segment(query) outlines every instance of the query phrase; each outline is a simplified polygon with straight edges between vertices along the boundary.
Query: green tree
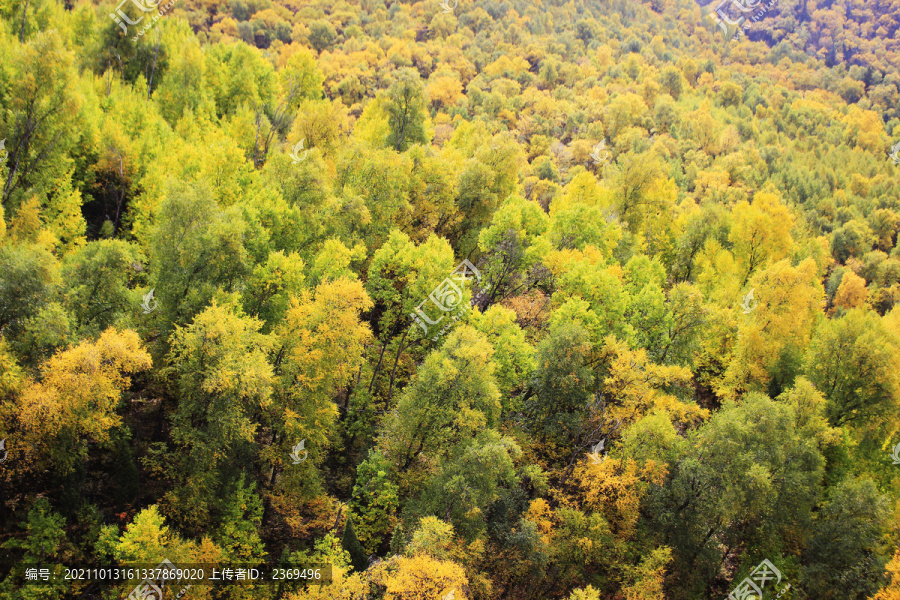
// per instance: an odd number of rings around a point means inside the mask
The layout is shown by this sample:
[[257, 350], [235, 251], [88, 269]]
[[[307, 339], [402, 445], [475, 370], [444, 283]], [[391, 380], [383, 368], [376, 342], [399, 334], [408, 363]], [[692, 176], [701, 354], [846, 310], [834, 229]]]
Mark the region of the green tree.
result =
[[672, 65], [667, 65], [662, 71], [660, 77], [660, 81], [663, 87], [675, 100], [679, 99], [683, 90], [683, 79], [681, 71]]
[[689, 434], [686, 452], [674, 467], [663, 496], [664, 504], [648, 507], [654, 523], [664, 532], [665, 544], [672, 547], [677, 576], [676, 589], [685, 597], [702, 592], [715, 576], [723, 558], [732, 552], [744, 551], [754, 556], [768, 556], [773, 561], [783, 551], [785, 538], [809, 532], [811, 512], [817, 501], [824, 472], [824, 460], [816, 441], [797, 427], [797, 416], [793, 407], [772, 401], [764, 395], [750, 393], [739, 404], [728, 402], [701, 427]]
[[509, 132], [499, 133], [491, 137], [474, 131], [469, 139], [468, 127], [460, 126], [448, 145], [452, 147], [459, 147], [468, 159], [457, 183], [457, 206], [463, 217], [457, 226], [450, 233], [449, 237], [460, 255], [468, 255], [478, 246], [480, 231], [489, 223], [500, 205], [516, 192], [519, 171], [526, 157], [522, 149]]
[[483, 428], [493, 428], [498, 425], [501, 407], [491, 359], [494, 350], [484, 336], [468, 326], [461, 326], [448, 335], [443, 345], [427, 356], [415, 379], [404, 391], [394, 412], [387, 419], [379, 444], [401, 478], [409, 482], [419, 477], [426, 461], [446, 456], [457, 443], [470, 438]]
[[50, 302], [40, 308], [37, 314], [29, 318], [25, 321], [21, 335], [12, 341], [11, 346], [20, 358], [23, 365], [35, 367], [55, 352], [67, 346], [73, 338], [74, 326], [70, 315], [63, 306], [55, 302]]
[[388, 90], [385, 99], [385, 109], [388, 118], [389, 132], [386, 143], [397, 152], [403, 152], [415, 143], [427, 143], [425, 123], [427, 118], [427, 101], [424, 85], [416, 71], [411, 69], [404, 69], [398, 74], [397, 79]]
[[320, 20], [316, 20], [309, 24], [310, 31], [309, 38], [310, 43], [317, 52], [321, 52], [333, 44], [337, 37], [336, 29], [328, 21]]
[[268, 358], [273, 339], [260, 333], [262, 322], [242, 315], [232, 307], [213, 304], [197, 316], [190, 325], [177, 329], [172, 338], [168, 372], [173, 378], [179, 402], [172, 419], [172, 440], [182, 451], [172, 457], [180, 466], [171, 476], [185, 478], [170, 494], [169, 504], [181, 522], [198, 529], [208, 523], [209, 511], [218, 506], [217, 491], [221, 485], [241, 472], [244, 464], [256, 456], [255, 437], [262, 411], [271, 405], [275, 376]]
[[867, 309], [852, 309], [839, 318], [825, 320], [820, 324], [808, 349], [804, 363], [804, 372], [828, 400], [827, 418], [834, 425], [851, 424], [857, 426], [894, 421], [898, 408], [896, 399], [900, 393], [900, 338], [885, 326], [884, 319]]
[[[297, 252], [307, 264], [323, 240], [338, 229], [337, 215], [344, 207], [338, 205], [339, 199], [333, 197], [329, 178], [325, 174], [325, 164], [317, 154], [310, 152], [307, 159], [297, 166], [287, 154], [270, 155], [262, 170], [262, 183], [272, 191], [277, 190], [278, 194], [268, 194], [260, 197], [260, 209], [266, 221], [268, 232], [274, 247], [288, 253]], [[307, 135], [308, 144], [316, 143]]]
[[252, 273], [247, 280], [247, 288], [243, 295], [243, 305], [248, 314], [259, 318], [265, 322], [264, 333], [271, 332], [284, 318], [290, 305], [291, 298], [301, 294], [305, 277], [303, 271], [305, 262], [295, 253], [286, 254], [282, 251], [270, 253], [266, 263], [254, 267]]
[[692, 366], [694, 362], [694, 357], [698, 349], [698, 340], [700, 332], [710, 319], [710, 310], [704, 305], [702, 293], [694, 286], [686, 283], [678, 283], [668, 291], [668, 301], [671, 308], [672, 319], [668, 322], [669, 328], [664, 337], [666, 341], [659, 358], [662, 363]]
[[492, 215], [490, 222], [478, 235], [478, 247], [485, 253], [479, 263], [483, 276], [479, 286], [483, 291], [483, 299], [478, 303], [481, 310], [515, 295], [526, 293], [532, 287], [537, 287], [548, 274], [541, 266], [541, 260], [549, 248], [545, 236], [548, 226], [548, 219], [538, 205], [515, 194], [507, 198]]
[[6, 549], [22, 552], [21, 566], [14, 566], [7, 577], [0, 584], [0, 595], [11, 600], [36, 600], [40, 598], [51, 600], [62, 598], [69, 592], [67, 582], [58, 577], [48, 582], [38, 581], [16, 587], [15, 581], [25, 581], [25, 565], [39, 565], [43, 568], [49, 568], [51, 573], [61, 573], [65, 562], [73, 553], [66, 538], [65, 518], [54, 512], [47, 498], [39, 498], [32, 505], [25, 520], [19, 524], [24, 531], [24, 535], [7, 541], [1, 546]]
[[[397, 222], [406, 222], [410, 209], [408, 189], [412, 167], [408, 156], [397, 154], [391, 150], [383, 148], [370, 148], [358, 144], [350, 147], [341, 154], [338, 166], [339, 174], [335, 182], [344, 193], [354, 196], [364, 203], [362, 210], [365, 218], [359, 224], [359, 233], [355, 232], [367, 246], [378, 247], [382, 246]], [[349, 241], [349, 236], [342, 238]]]
[[419, 502], [410, 505], [410, 510], [414, 515], [419, 509], [440, 516], [453, 524], [463, 537], [472, 541], [485, 530], [485, 516], [490, 505], [499, 498], [502, 489], [514, 488], [518, 482], [513, 462], [521, 456], [521, 448], [510, 438], [502, 436], [494, 430], [489, 429], [479, 433], [475, 438], [454, 448], [446, 459], [441, 462], [439, 473], [428, 482]]
[[373, 449], [369, 451], [367, 458], [357, 466], [356, 475], [352, 496], [349, 504], [350, 514], [358, 524], [359, 532], [355, 532], [366, 554], [376, 554], [383, 546], [397, 523], [396, 514], [399, 506], [398, 487], [389, 477], [390, 464], [381, 452]]
[[225, 552], [228, 559], [237, 563], [256, 563], [265, 560], [265, 550], [258, 531], [263, 516], [263, 503], [254, 490], [254, 485], [245, 483], [245, 476], [242, 474], [234, 487], [234, 491], [224, 504], [222, 517], [216, 536], [216, 542]]
[[614, 197], [617, 214], [622, 221], [628, 225], [630, 231], [636, 234], [640, 232], [644, 224], [654, 215], [667, 209], [674, 198], [670, 198], [663, 184], [665, 182], [664, 173], [658, 160], [651, 156], [628, 154], [620, 159], [621, 166], [616, 169], [613, 181]]
[[537, 349], [537, 367], [534, 379], [535, 394], [525, 405], [527, 419], [534, 434], [559, 441], [567, 441], [571, 432], [576, 430], [593, 391], [595, 376], [588, 364], [591, 352], [588, 332], [580, 322], [568, 322], [552, 328]]
[[872, 481], [864, 479], [850, 479], [842, 481], [830, 491], [830, 496], [817, 513], [804, 555], [803, 579], [799, 587], [811, 595], [826, 600], [841, 598], [870, 598], [879, 589], [887, 557], [881, 550], [880, 535], [889, 521], [890, 511], [888, 499], [879, 493]]
[[[374, 254], [368, 269], [366, 288], [375, 304], [378, 317], [375, 329], [379, 342], [379, 353], [367, 388], [377, 390], [375, 386], [386, 378], [388, 392], [392, 391], [397, 378], [401, 355], [409, 347], [408, 339], [433, 335], [451, 319], [446, 316], [439, 316], [430, 301], [426, 301], [430, 293], [453, 271], [454, 265], [453, 251], [446, 241], [436, 236], [429, 237], [424, 243], [417, 245], [404, 233], [394, 230], [385, 243]], [[410, 322], [410, 317], [424, 301], [422, 309], [436, 323], [428, 325], [428, 331], [423, 331], [416, 325]], [[467, 301], [460, 298], [460, 306]]]
[[261, 51], [242, 42], [236, 42], [229, 44], [213, 44], [206, 54], [206, 82], [212, 92], [218, 116], [233, 115], [242, 105], [257, 107], [270, 104], [276, 95], [277, 83], [274, 67], [262, 55]]
[[356, 571], [363, 571], [368, 567], [368, 561], [365, 552], [358, 539], [355, 532], [352, 518], [348, 516], [341, 539], [341, 544], [344, 549], [350, 556], [353, 567]]
[[622, 237], [621, 229], [616, 222], [609, 218], [613, 208], [609, 190], [600, 187], [597, 181], [591, 173], [585, 171], [574, 176], [552, 203], [550, 209], [551, 222], [550, 238], [556, 248], [562, 249], [573, 248], [582, 250], [589, 244], [601, 250], [605, 256], [609, 256]]
[[187, 324], [194, 316], [206, 307], [220, 287], [230, 291], [250, 270], [250, 259], [244, 246], [247, 228], [236, 207], [224, 212], [217, 206], [209, 186], [199, 182], [189, 185], [185, 183], [171, 187], [159, 207], [149, 238], [151, 280], [160, 309], [153, 314], [165, 328]]
[[56, 261], [50, 253], [38, 246], [7, 245], [0, 247], [0, 331], [7, 337], [13, 337], [22, 331], [28, 318], [36, 314], [42, 304], [48, 301], [59, 279], [59, 271]]
[[0, 118], [0, 127], [5, 133], [8, 170], [4, 170], [1, 201], [4, 209], [8, 212], [26, 200], [25, 195], [48, 193], [60, 182], [67, 179], [70, 161], [67, 155], [77, 142], [83, 97], [78, 91], [79, 85], [74, 66], [74, 54], [65, 47], [65, 41], [57, 29], [40, 32], [23, 44], [15, 44], [5, 35], [1, 43], [14, 46], [1, 49], [6, 56], [0, 71], [0, 78], [3, 82], [3, 114]]
[[314, 56], [306, 48], [301, 48], [290, 56], [278, 73], [279, 79], [284, 96], [292, 99], [292, 105], [295, 109], [303, 100], [318, 100], [322, 97], [323, 91], [322, 85], [325, 78], [319, 69]]
[[94, 334], [118, 324], [135, 313], [139, 309], [140, 297], [132, 288], [143, 269], [141, 252], [136, 245], [122, 240], [99, 240], [86, 245], [67, 257], [63, 264], [62, 278], [65, 283], [63, 292], [67, 306], [74, 316], [75, 323], [80, 333]]
[[499, 305], [491, 306], [485, 313], [479, 313], [473, 317], [472, 326], [487, 336], [495, 351], [493, 359], [496, 365], [496, 380], [504, 399], [504, 411], [513, 408], [508, 398], [527, 383], [536, 366], [535, 356], [536, 350], [527, 340], [524, 332], [515, 321], [516, 317], [515, 312]]
[[210, 86], [206, 76], [207, 64], [199, 43], [192, 32], [183, 32], [178, 40], [173, 39], [168, 45], [177, 45], [180, 51], [172, 53], [169, 59], [169, 65], [154, 94], [154, 98], [158, 104], [160, 112], [169, 124], [174, 126], [181, 118], [202, 116], [211, 117], [215, 114], [215, 91]]
[[665, 270], [659, 262], [643, 255], [638, 255], [631, 258], [625, 266], [626, 285], [629, 295], [626, 316], [634, 331], [635, 347], [645, 348], [652, 360], [659, 361], [671, 343], [669, 335], [674, 326], [674, 317], [667, 303], [663, 287], [665, 280]]

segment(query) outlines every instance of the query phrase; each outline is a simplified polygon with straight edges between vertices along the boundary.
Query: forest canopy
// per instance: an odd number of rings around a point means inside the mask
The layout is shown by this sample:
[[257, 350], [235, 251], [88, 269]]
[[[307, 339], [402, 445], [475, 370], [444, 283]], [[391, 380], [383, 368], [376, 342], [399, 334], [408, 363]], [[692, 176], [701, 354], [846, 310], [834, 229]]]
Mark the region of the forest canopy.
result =
[[697, 600], [716, 597], [839, 600], [900, 600], [900, 0], [779, 0], [741, 22], [739, 33], [720, 25], [726, 10], [750, 14], [747, 1], [638, 0], [504, 1], [138, 0], [4, 0], [0, 7], [0, 597], [12, 600], [152, 598], [138, 580], [40, 579], [28, 569], [99, 568], [134, 564], [324, 566], [328, 580], [285, 585], [163, 586], [166, 599], [474, 600], [552, 598], [571, 600]]

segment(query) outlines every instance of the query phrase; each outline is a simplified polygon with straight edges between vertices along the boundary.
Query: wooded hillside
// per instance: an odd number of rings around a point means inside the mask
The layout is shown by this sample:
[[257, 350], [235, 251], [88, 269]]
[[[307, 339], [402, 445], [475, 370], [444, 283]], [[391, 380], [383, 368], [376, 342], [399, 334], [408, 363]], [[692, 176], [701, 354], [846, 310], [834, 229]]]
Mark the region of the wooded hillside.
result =
[[695, 600], [727, 597], [767, 559], [779, 574], [764, 587], [765, 599], [900, 600], [900, 0], [779, 0], [732, 41], [709, 16], [719, 5], [682, 0], [444, 1], [148, 0], [105, 1], [5, 0], [0, 7], [0, 597], [12, 600], [129, 597], [135, 585], [57, 580], [24, 583], [28, 565], [89, 568], [133, 563], [331, 565], [332, 581], [287, 592], [275, 586], [191, 587], [181, 599], [325, 600]]

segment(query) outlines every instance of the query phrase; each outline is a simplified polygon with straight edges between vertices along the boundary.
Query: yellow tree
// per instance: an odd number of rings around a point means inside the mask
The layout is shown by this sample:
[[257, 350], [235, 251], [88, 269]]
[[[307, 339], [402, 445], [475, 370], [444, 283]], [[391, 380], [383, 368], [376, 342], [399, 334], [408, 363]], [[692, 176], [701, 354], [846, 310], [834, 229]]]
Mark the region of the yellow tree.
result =
[[453, 598], [464, 600], [469, 597], [467, 592], [469, 583], [463, 566], [451, 561], [439, 560], [425, 554], [418, 554], [413, 556], [396, 558], [392, 570], [385, 575], [383, 580], [385, 587], [384, 600], [432, 600], [445, 597], [452, 592]]
[[591, 586], [587, 586], [586, 588], [579, 588], [574, 590], [569, 597], [568, 600], [600, 600], [599, 591]]
[[897, 551], [890, 562], [886, 566], [886, 577], [890, 577], [890, 582], [876, 594], [873, 600], [900, 600], [900, 551]]
[[671, 417], [663, 411], [655, 410], [626, 429], [621, 439], [605, 458], [601, 458], [596, 454], [589, 454], [590, 460], [583, 460], [576, 470], [576, 478], [580, 487], [585, 505], [602, 513], [607, 520], [618, 539], [627, 540], [633, 537], [640, 513], [641, 501], [653, 486], [663, 485], [669, 470], [668, 462], [672, 458], [680, 439]]
[[445, 597], [452, 592], [452, 598], [465, 600], [472, 597], [469, 580], [464, 567], [458, 562], [462, 557], [461, 549], [454, 544], [455, 536], [453, 526], [430, 515], [419, 520], [418, 525], [403, 553], [392, 557], [368, 569], [365, 574], [371, 584], [381, 588], [385, 600], [432, 600]]
[[733, 299], [739, 295], [742, 285], [738, 273], [739, 269], [733, 254], [727, 249], [716, 238], [709, 238], [704, 244], [696, 259], [697, 284], [703, 293], [703, 296], [713, 304], [723, 306], [730, 304]]
[[[294, 400], [306, 399], [311, 402], [330, 401], [355, 373], [361, 363], [364, 346], [372, 336], [369, 327], [360, 321], [360, 314], [372, 308], [372, 302], [359, 281], [347, 277], [319, 284], [314, 293], [305, 292], [298, 298], [293, 300], [284, 322], [277, 333], [282, 343], [280, 368], [282, 376], [282, 392]], [[285, 425], [292, 423], [299, 414], [289, 401], [284, 409]], [[329, 412], [337, 412], [333, 405]]]
[[[220, 563], [224, 558], [222, 551], [207, 538], [203, 538], [199, 544], [193, 541], [184, 539], [166, 525], [165, 517], [159, 512], [157, 505], [152, 505], [137, 513], [120, 536], [117, 525], [110, 525], [102, 527], [96, 547], [106, 554], [112, 555], [122, 566], [139, 564], [147, 568], [155, 567], [164, 560], [169, 560], [177, 568], [187, 564], [203, 562], [207, 564]], [[208, 590], [195, 586], [186, 598], [199, 600], [209, 598]], [[130, 592], [139, 582], [139, 577], [119, 586], [122, 597]], [[172, 581], [166, 584], [179, 589]]]
[[[269, 466], [269, 480], [273, 486], [271, 497], [275, 510], [282, 514], [296, 534], [305, 529], [303, 511], [316, 513], [319, 525], [330, 514], [329, 501], [318, 493], [315, 466], [323, 459], [332, 434], [338, 411], [335, 401], [362, 363], [365, 344], [371, 339], [370, 327], [360, 321], [360, 314], [372, 308], [372, 302], [359, 281], [343, 277], [318, 285], [314, 292], [305, 292], [293, 300], [285, 320], [275, 333], [279, 341], [275, 364], [278, 379], [269, 418], [272, 422], [271, 443], [260, 454]], [[291, 465], [288, 459], [292, 452], [305, 458], [300, 463]], [[302, 440], [303, 448], [296, 447]]]
[[863, 306], [866, 302], [868, 294], [865, 280], [853, 272], [848, 270], [843, 275], [834, 299], [834, 308], [849, 309]]
[[769, 261], [778, 261], [788, 256], [794, 244], [791, 234], [794, 218], [788, 208], [783, 205], [776, 194], [767, 192], [760, 192], [755, 195], [752, 205], [746, 201], [738, 202], [733, 209], [734, 223], [728, 239], [734, 244], [734, 254], [743, 275], [741, 287], [745, 285], [753, 273]]
[[694, 404], [687, 404], [663, 390], [678, 386], [687, 386], [692, 373], [684, 367], [669, 365], [656, 365], [649, 361], [643, 349], [630, 350], [625, 343], [608, 336], [599, 357], [603, 377], [602, 394], [608, 398], [604, 417], [610, 427], [616, 422], [626, 425], [637, 421], [655, 409], [669, 414], [674, 421], [686, 424], [697, 424], [707, 416], [708, 412]]
[[648, 461], [642, 465], [630, 458], [619, 458], [607, 457], [598, 462], [586, 461], [576, 471], [576, 476], [580, 481], [587, 504], [600, 510], [608, 520], [618, 539], [626, 539], [631, 537], [638, 520], [641, 500], [651, 485], [662, 486], [667, 472], [665, 464], [652, 461]]
[[647, 556], [642, 559], [639, 565], [626, 569], [631, 583], [623, 590], [626, 600], [657, 600], [665, 597], [663, 586], [665, 578], [665, 570], [671, 560], [672, 550], [668, 547], [663, 546], [655, 549]]
[[332, 565], [332, 582], [326, 585], [311, 585], [299, 592], [286, 596], [287, 600], [364, 600], [369, 597], [370, 588], [369, 581], [360, 573], [347, 574], [345, 570]]
[[121, 424], [121, 417], [116, 414], [116, 408], [123, 392], [131, 386], [128, 375], [151, 368], [151, 357], [143, 348], [138, 335], [132, 331], [120, 331], [110, 328], [103, 332], [96, 342], [83, 342], [73, 348], [54, 355], [43, 366], [41, 380], [26, 386], [20, 400], [18, 418], [22, 431], [25, 462], [37, 469], [47, 468], [52, 463], [62, 474], [70, 471], [77, 461], [86, 459], [89, 443], [102, 444], [109, 440], [109, 431]]
[[760, 272], [753, 280], [755, 305], [748, 302], [744, 311], [750, 310], [739, 320], [737, 339], [731, 361], [717, 386], [717, 394], [732, 397], [737, 393], [751, 389], [764, 390], [772, 378], [791, 380], [790, 374], [781, 372], [799, 365], [799, 356], [810, 340], [824, 303], [824, 292], [818, 279], [815, 262], [809, 257], [794, 267], [789, 260], [783, 260]]
[[546, 500], [539, 498], [532, 501], [523, 518], [523, 524], [538, 535], [540, 542], [537, 550], [546, 555], [556, 564], [557, 580], [562, 586], [571, 585], [583, 581], [585, 571], [594, 571], [605, 568], [610, 564], [610, 555], [616, 551], [616, 542], [604, 517], [599, 513], [589, 513], [567, 506], [551, 507]]
[[333, 156], [338, 146], [342, 133], [348, 129], [346, 109], [340, 101], [330, 102], [326, 100], [305, 100], [300, 105], [288, 139], [292, 146], [305, 139], [304, 148], [318, 148], [327, 156]]
[[442, 71], [440, 74], [433, 74], [426, 88], [426, 91], [431, 102], [434, 107], [447, 109], [451, 108], [460, 100], [465, 98], [462, 92], [462, 85], [457, 76]]

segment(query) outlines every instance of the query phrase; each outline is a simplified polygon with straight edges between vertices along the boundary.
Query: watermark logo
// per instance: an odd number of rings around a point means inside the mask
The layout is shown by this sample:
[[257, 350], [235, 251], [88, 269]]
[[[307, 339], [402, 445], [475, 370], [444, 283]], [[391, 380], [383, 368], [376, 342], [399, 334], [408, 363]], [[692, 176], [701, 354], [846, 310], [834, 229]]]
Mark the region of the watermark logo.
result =
[[147, 294], [143, 296], [143, 301], [140, 306], [143, 310], [144, 314], [148, 314], [155, 310], [158, 306], [158, 302], [154, 298], [154, 292], [155, 288], [152, 288]]
[[[290, 457], [295, 465], [304, 462], [308, 456], [308, 452], [305, 448], [305, 438], [298, 443], [298, 444], [293, 447]], [[301, 459], [300, 457], [300, 452], [304, 453]]]
[[8, 156], [8, 152], [5, 148], [5, 138], [2, 140], [0, 140], [0, 160], [6, 160]]
[[[892, 464], [896, 465], [900, 465], [900, 443], [893, 447], [893, 454], [890, 455], [893, 460]], [[2, 448], [2, 443], [0, 443], [0, 448]]]
[[0, 463], [4, 463], [7, 458], [8, 454], [5, 444], [7, 442], [5, 438], [0, 441]]
[[770, 0], [764, 5], [760, 6], [762, 0], [723, 0], [717, 6], [714, 12], [708, 15], [725, 33], [727, 39], [737, 40], [744, 31], [750, 29], [751, 23], [759, 21], [774, 5], [777, 0]]
[[449, 13], [453, 11], [458, 5], [458, 0], [453, 0], [452, 7], [448, 0], [441, 0], [440, 5], [443, 10], [442, 13]]
[[[900, 142], [898, 142], [892, 147], [892, 151], [890, 155], [892, 162], [896, 165], [900, 164]], [[0, 143], [0, 149], [2, 149], [2, 143]]]
[[600, 164], [607, 161], [609, 157], [609, 152], [606, 148], [606, 142], [605, 138], [596, 145], [590, 155], [594, 162], [594, 164]]
[[134, 588], [127, 598], [127, 600], [163, 600], [163, 592], [161, 587], [157, 585], [155, 581], [149, 580], [145, 580]]
[[605, 439], [601, 439], [597, 444], [592, 447], [592, 451], [588, 454], [593, 464], [599, 464], [602, 460], [604, 456], [603, 453], [605, 445]]
[[140, 16], [137, 20], [133, 21], [125, 12], [122, 6], [131, 1], [140, 11], [147, 13], [152, 11], [157, 8], [160, 0], [158, 0], [154, 3], [149, 0], [123, 0], [116, 8], [115, 12], [109, 15], [122, 29], [127, 36], [128, 32], [127, 25], [137, 25], [143, 20], [145, 15]]
[[741, 307], [744, 314], [748, 314], [754, 310], [758, 306], [758, 301], [754, 299], [754, 294], [755, 288], [752, 288], [742, 299]]
[[131, 38], [135, 42], [155, 25], [157, 21], [169, 11], [174, 5], [177, 0], [172, 0], [163, 7], [159, 7], [160, 0], [123, 0], [117, 7], [115, 12], [109, 15], [121, 28], [126, 35], [128, 35], [128, 25], [138, 25], [143, 21], [146, 15], [142, 15], [133, 21], [121, 7], [130, 1], [133, 4], [142, 12], [147, 13], [157, 10], [157, 14], [152, 17], [150, 23], [148, 23]]
[[[728, 4], [735, 0], [725, 0], [719, 4], [714, 12], [708, 15], [724, 32], [727, 39], [736, 39], [740, 36], [741, 26], [747, 18], [741, 16], [736, 20], [731, 18], [725, 8]], [[740, 3], [736, 3], [740, 6]]]
[[[728, 596], [728, 600], [761, 600], [763, 596], [763, 589], [768, 582], [777, 578], [773, 586], [781, 582], [782, 576], [780, 572], [768, 559], [764, 559], [751, 573], [748, 577], [743, 580]], [[790, 588], [790, 583], [779, 592], [779, 596], [785, 591]]]
[[[145, 579], [132, 590], [126, 600], [163, 600], [163, 589], [167, 581], [174, 581], [175, 577], [181, 570], [177, 568], [174, 564], [165, 558], [155, 569], [149, 571], [158, 576], [154, 579]], [[176, 598], [180, 598], [192, 586], [188, 585], [180, 591]]]
[[[297, 144], [293, 146], [292, 151], [289, 155], [290, 155], [292, 159], [294, 164], [298, 164], [306, 159], [308, 154], [308, 150], [304, 150], [305, 142], [305, 138], [303, 138]], [[299, 156], [300, 151], [303, 151], [303, 156]]]
[[430, 326], [439, 324], [447, 315], [441, 316], [435, 320], [431, 319], [422, 307], [429, 299], [441, 312], [448, 313], [454, 311], [446, 325], [431, 339], [435, 341], [452, 326], [452, 321], [456, 321], [469, 307], [462, 305], [463, 295], [462, 286], [473, 276], [479, 284], [481, 280], [481, 272], [466, 258], [453, 272], [451, 276], [447, 278], [432, 291], [427, 300], [423, 300], [410, 315], [417, 325], [421, 327], [425, 335], [428, 335]]
[[171, 0], [168, 4], [160, 8], [158, 14], [152, 17], [152, 22], [148, 24], [137, 33], [132, 39], [133, 42], [135, 42], [155, 25], [158, 20], [168, 12], [174, 5], [176, 0]]

